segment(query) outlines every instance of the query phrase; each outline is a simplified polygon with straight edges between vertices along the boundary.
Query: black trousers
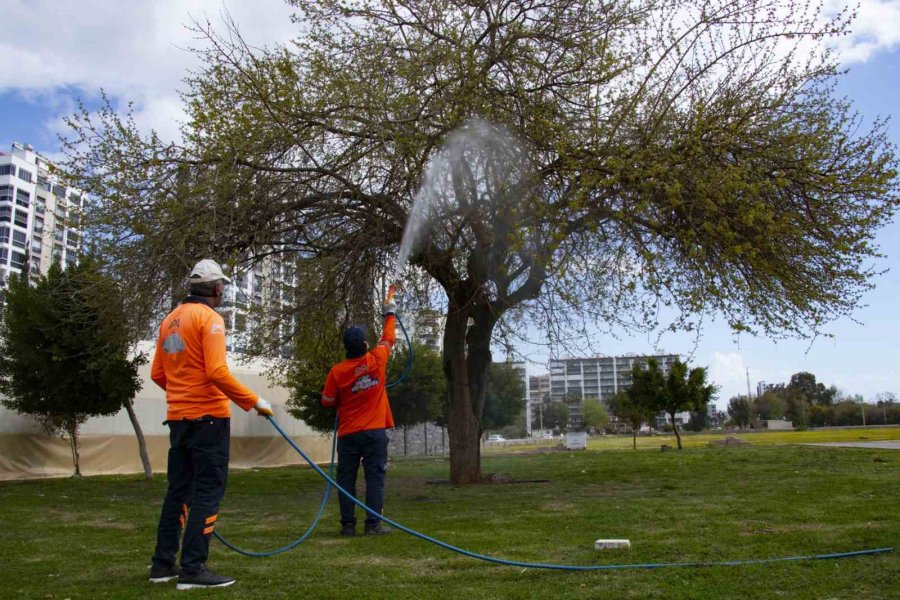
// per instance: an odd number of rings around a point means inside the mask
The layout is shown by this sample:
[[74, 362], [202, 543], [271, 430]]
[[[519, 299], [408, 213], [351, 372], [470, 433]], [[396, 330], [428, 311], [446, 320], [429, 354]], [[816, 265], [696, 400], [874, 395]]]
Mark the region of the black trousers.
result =
[[170, 447], [168, 455], [168, 490], [162, 506], [157, 533], [157, 543], [152, 562], [167, 566], [174, 566], [182, 532], [184, 530], [181, 545], [181, 569], [188, 574], [196, 573], [208, 559], [210, 537], [214, 529], [221, 500], [224, 496], [227, 480], [229, 456], [230, 418], [203, 417], [195, 420], [169, 421], [170, 435]]
[[[388, 436], [383, 428], [352, 433], [338, 439], [338, 465], [336, 482], [356, 498], [356, 483], [360, 462], [363, 466], [366, 484], [366, 505], [375, 510], [379, 515], [383, 512], [384, 500], [384, 486], [387, 463]], [[343, 495], [339, 493], [339, 502], [342, 525], [356, 524], [355, 504]], [[366, 512], [365, 526], [375, 526], [382, 520]]]

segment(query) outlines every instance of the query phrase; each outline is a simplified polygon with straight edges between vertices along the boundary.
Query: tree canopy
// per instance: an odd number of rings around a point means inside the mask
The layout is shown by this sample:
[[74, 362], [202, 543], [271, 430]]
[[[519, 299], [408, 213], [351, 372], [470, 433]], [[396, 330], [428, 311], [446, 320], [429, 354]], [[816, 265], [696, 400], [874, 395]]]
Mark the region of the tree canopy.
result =
[[831, 93], [838, 66], [817, 43], [848, 31], [848, 14], [822, 20], [816, 3], [715, 0], [694, 3], [654, 0], [632, 2], [497, 0], [476, 3], [460, 0], [294, 0], [299, 34], [293, 45], [252, 49], [236, 31], [218, 32], [196, 26], [207, 43], [197, 51], [205, 66], [186, 78], [184, 139], [174, 144], [144, 134], [108, 106], [95, 115], [83, 110], [72, 116], [67, 168], [74, 182], [103, 200], [90, 207], [89, 219], [120, 270], [158, 299], [172, 289], [172, 268], [213, 250], [238, 263], [276, 255], [313, 263], [288, 312], [301, 316], [323, 296], [365, 304], [364, 283], [387, 271], [421, 187], [433, 195], [420, 244], [409, 255], [409, 265], [440, 286], [446, 318], [443, 349], [450, 401], [451, 479], [456, 483], [478, 482], [490, 343], [526, 316], [547, 324], [555, 341], [588, 322], [637, 329], [656, 327], [661, 306], [674, 307], [673, 327], [694, 327], [704, 313], [720, 313], [736, 330], [778, 335], [816, 335], [830, 320], [850, 313], [873, 282], [874, 234], [897, 209], [896, 161], [880, 120], [867, 131], [849, 104]]
[[636, 362], [632, 369], [632, 385], [627, 392], [634, 403], [655, 411], [667, 413], [671, 419], [678, 446], [681, 450], [682, 444], [676, 421], [676, 413], [684, 411], [706, 411], [707, 404], [715, 398], [715, 386], [706, 383], [706, 369], [698, 367], [689, 370], [687, 364], [676, 359], [664, 374], [657, 360], [651, 357], [645, 365]]
[[643, 404], [642, 400], [646, 397], [639, 394], [630, 393], [626, 390], [617, 392], [610, 401], [612, 411], [618, 419], [628, 424], [631, 428], [633, 439], [633, 449], [636, 449], [636, 437], [643, 423], [650, 423], [651, 419], [655, 416], [657, 412], [654, 407]]
[[96, 263], [85, 258], [81, 264], [69, 266], [65, 271], [57, 264], [52, 265], [47, 275], [37, 278], [32, 288], [27, 274], [10, 278], [0, 328], [0, 391], [4, 396], [2, 403], [11, 410], [36, 417], [49, 432], [65, 431], [70, 440], [75, 473], [79, 476], [78, 429], [89, 417], [115, 414], [130, 403], [141, 386], [137, 371], [145, 357], [128, 358], [129, 342], [120, 294], [113, 281], [101, 273]]
[[482, 423], [484, 429], [499, 429], [511, 425], [525, 409], [525, 385], [520, 373], [507, 362], [495, 362], [490, 365], [488, 376], [484, 413]]

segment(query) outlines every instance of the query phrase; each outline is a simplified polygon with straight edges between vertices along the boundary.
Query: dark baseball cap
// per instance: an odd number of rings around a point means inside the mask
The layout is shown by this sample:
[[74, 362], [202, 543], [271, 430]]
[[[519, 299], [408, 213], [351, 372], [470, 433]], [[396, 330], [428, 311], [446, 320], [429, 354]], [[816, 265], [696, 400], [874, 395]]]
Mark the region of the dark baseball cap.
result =
[[360, 325], [354, 325], [345, 330], [343, 337], [343, 341], [348, 357], [358, 357], [365, 353], [366, 349], [366, 343], [365, 328]]

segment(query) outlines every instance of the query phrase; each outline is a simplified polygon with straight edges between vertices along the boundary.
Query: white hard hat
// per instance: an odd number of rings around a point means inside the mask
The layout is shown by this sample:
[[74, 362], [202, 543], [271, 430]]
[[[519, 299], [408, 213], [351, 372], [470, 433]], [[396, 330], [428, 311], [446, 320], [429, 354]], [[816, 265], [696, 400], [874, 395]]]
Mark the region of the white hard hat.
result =
[[190, 282], [195, 283], [199, 283], [223, 280], [227, 283], [231, 282], [230, 278], [224, 275], [220, 266], [215, 261], [208, 259], [202, 259], [193, 268], [190, 275]]

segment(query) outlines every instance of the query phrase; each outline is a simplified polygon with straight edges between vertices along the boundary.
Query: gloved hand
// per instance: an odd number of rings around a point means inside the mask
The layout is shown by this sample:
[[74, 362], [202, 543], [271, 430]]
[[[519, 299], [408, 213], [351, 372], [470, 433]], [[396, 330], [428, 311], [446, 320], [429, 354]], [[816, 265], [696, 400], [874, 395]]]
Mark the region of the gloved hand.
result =
[[397, 307], [397, 303], [392, 299], [385, 301], [383, 311], [385, 316], [395, 315]]
[[273, 408], [269, 402], [264, 399], [260, 397], [254, 407], [257, 412], [258, 416], [274, 416]]

